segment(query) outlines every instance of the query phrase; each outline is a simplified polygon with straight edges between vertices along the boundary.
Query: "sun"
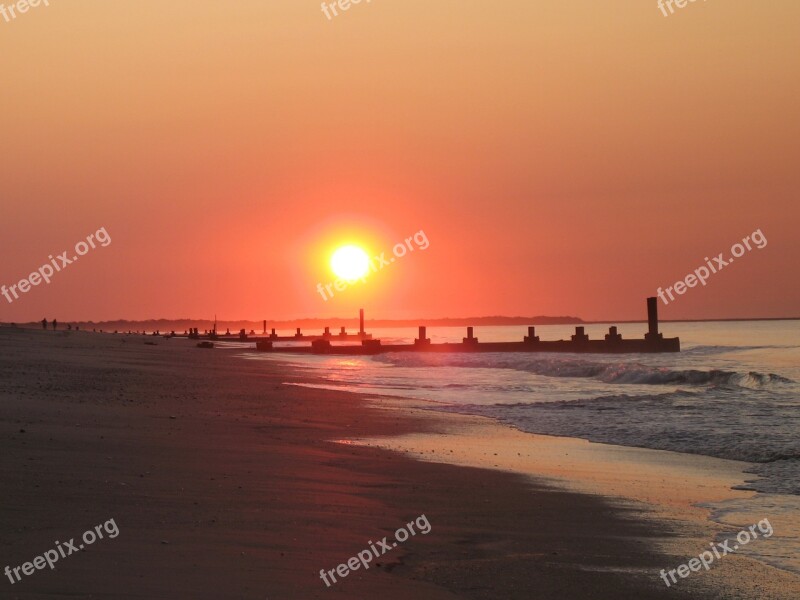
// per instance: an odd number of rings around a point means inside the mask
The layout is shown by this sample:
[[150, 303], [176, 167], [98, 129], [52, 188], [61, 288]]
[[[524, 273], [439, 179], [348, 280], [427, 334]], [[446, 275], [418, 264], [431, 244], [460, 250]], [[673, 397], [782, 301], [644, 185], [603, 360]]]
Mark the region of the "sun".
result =
[[331, 258], [331, 267], [335, 275], [341, 279], [349, 281], [353, 281], [362, 278], [368, 274], [370, 266], [369, 255], [361, 248], [354, 245], [347, 245], [339, 248], [334, 252]]

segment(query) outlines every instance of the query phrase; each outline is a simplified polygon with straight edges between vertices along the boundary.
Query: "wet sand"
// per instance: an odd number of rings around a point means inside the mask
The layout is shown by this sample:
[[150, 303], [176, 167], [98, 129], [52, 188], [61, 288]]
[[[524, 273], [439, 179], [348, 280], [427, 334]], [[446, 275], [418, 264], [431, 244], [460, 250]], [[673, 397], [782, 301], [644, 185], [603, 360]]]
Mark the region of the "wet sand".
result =
[[[284, 384], [311, 381], [307, 374], [279, 365], [238, 359], [235, 350], [200, 350], [186, 340], [0, 329], [0, 569], [21, 564], [113, 517], [121, 533], [114, 539], [105, 539], [13, 584], [0, 578], [2, 598], [313, 598], [527, 599], [532, 598], [759, 598], [747, 588], [722, 592], [685, 586], [666, 588], [656, 574], [687, 560], [688, 556], [670, 556], [663, 541], [681, 536], [673, 523], [654, 520], [637, 504], [623, 505], [601, 495], [568, 491], [524, 474], [414, 460], [389, 450], [336, 443], [332, 440], [378, 438], [446, 431], [452, 422], [442, 416], [373, 409], [361, 396]], [[428, 535], [416, 535], [378, 559], [370, 570], [357, 570], [328, 589], [319, 577], [320, 569], [331, 569], [423, 513], [433, 527]]]
[[[526, 476], [536, 482], [544, 482], [557, 488], [599, 496], [622, 510], [637, 510], [640, 518], [657, 526], [667, 524], [674, 534], [655, 541], [655, 548], [677, 559], [667, 570], [687, 561], [707, 549], [709, 542], [733, 538], [737, 532], [767, 516], [775, 530], [768, 538], [761, 538], [715, 562], [712, 569], [676, 583], [698, 597], [753, 598], [800, 598], [800, 578], [794, 573], [772, 567], [749, 554], [766, 543], [773, 554], [783, 554], [780, 549], [792, 547], [783, 536], [792, 536], [797, 522], [788, 515], [778, 516], [767, 507], [781, 497], [741, 489], [753, 476], [745, 470], [749, 465], [743, 462], [665, 451], [594, 443], [579, 439], [525, 433], [484, 417], [436, 412], [438, 423], [435, 433], [414, 432], [395, 436], [340, 440], [343, 444], [389, 449], [423, 461], [491, 469]], [[767, 511], [739, 516], [739, 523], [723, 525], [710, 520], [712, 506], [728, 506], [758, 496]], [[375, 396], [371, 401], [374, 409], [414, 416], [431, 414], [431, 409], [424, 401]]]

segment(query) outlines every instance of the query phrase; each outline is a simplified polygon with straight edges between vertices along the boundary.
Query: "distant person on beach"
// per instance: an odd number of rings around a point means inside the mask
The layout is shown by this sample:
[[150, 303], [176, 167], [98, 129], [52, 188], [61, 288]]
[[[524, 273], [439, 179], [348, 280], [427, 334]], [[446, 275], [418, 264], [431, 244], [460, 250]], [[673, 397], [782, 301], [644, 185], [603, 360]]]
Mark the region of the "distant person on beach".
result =
[[52, 325], [54, 332], [57, 328], [57, 320], [55, 319], [53, 319]]
[[42, 326], [45, 331], [47, 328], [47, 321], [45, 317], [42, 321]]

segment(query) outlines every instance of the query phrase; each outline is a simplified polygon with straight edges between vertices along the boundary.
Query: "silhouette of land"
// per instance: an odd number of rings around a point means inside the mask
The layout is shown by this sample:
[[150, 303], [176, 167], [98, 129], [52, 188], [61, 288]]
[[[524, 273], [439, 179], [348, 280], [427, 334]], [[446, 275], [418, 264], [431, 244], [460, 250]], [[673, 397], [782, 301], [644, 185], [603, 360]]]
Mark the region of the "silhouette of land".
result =
[[[570, 316], [534, 316], [530, 317], [516, 316], [486, 316], [480, 317], [385, 319], [367, 319], [366, 324], [370, 329], [416, 327], [423, 322], [431, 327], [466, 326], [549, 325], [564, 324], [579, 324], [586, 323], [582, 319]], [[197, 328], [201, 330], [212, 329], [214, 325], [214, 319], [191, 319], [187, 318], [167, 319], [163, 318], [142, 320], [70, 321], [73, 326], [78, 326], [83, 330], [102, 329], [106, 331], [142, 331], [182, 331]], [[267, 327], [282, 330], [301, 328], [305, 329], [320, 330], [327, 326], [338, 328], [343, 326], [349, 329], [358, 329], [359, 323], [358, 316], [353, 317], [307, 318], [280, 320], [271, 320], [267, 318]], [[217, 331], [231, 330], [236, 331], [241, 330], [263, 332], [263, 320], [217, 320]], [[21, 324], [26, 327], [41, 327], [40, 322]]]

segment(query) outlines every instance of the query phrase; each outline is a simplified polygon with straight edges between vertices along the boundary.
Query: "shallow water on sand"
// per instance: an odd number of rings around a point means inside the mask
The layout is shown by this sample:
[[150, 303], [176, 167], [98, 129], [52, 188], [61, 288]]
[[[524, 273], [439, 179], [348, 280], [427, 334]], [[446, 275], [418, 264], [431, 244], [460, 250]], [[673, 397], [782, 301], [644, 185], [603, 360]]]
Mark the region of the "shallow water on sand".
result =
[[[713, 514], [720, 523], [749, 518], [748, 525], [768, 517], [783, 540], [780, 551], [772, 552], [777, 544], [759, 544], [770, 549], [768, 561], [800, 570], [788, 556], [800, 556], [798, 519], [800, 515], [800, 321], [761, 321], [753, 322], [669, 323], [661, 325], [666, 337], [681, 336], [681, 354], [620, 355], [505, 353], [458, 354], [422, 353], [393, 353], [371, 357], [347, 357], [247, 354], [248, 358], [289, 361], [325, 379], [330, 387], [364, 393], [427, 399], [436, 410], [483, 415], [527, 432], [581, 438], [598, 442], [704, 455], [746, 462], [753, 477], [744, 487], [761, 492], [750, 500], [739, 500], [737, 505], [716, 507]], [[526, 334], [525, 327], [485, 327], [474, 332], [483, 341], [516, 340]], [[383, 342], [410, 342], [417, 335], [415, 328], [373, 331]], [[570, 339], [572, 326], [539, 326], [536, 333], [543, 339]], [[435, 328], [428, 331], [434, 342], [462, 340], [464, 328]], [[623, 324], [618, 328], [624, 337], [642, 337], [646, 324]], [[603, 325], [590, 325], [585, 328], [591, 338], [601, 337], [608, 329]]]

